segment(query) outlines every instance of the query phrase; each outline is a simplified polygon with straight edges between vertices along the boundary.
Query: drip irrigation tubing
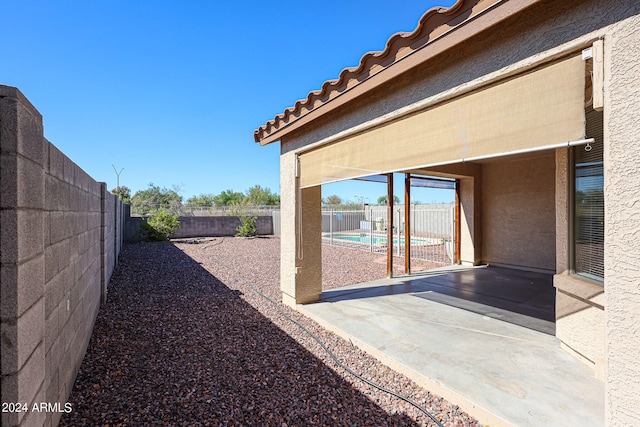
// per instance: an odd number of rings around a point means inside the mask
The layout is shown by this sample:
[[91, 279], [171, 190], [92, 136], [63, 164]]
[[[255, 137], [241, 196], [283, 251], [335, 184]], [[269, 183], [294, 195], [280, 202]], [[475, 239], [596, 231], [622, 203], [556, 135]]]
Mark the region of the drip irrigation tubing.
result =
[[[237, 276], [242, 284], [247, 286], [258, 295], [273, 305], [276, 310], [287, 320], [295, 325], [313, 339], [330, 357], [338, 366], [351, 375], [357, 378], [363, 382], [379, 390], [404, 401], [410, 404], [430, 418], [439, 427], [444, 427], [437, 418], [423, 407], [413, 400], [403, 395], [388, 389], [368, 379], [357, 373], [340, 361], [334, 353], [323, 343], [321, 339], [299, 322], [294, 319], [290, 316], [281, 308], [279, 303], [263, 293], [247, 280], [244, 277], [241, 273], [226, 264], [217, 258], [212, 256], [212, 258], [221, 266], [227, 269]], [[206, 246], [204, 249], [209, 247], [216, 246], [224, 242], [224, 237], [222, 240]]]

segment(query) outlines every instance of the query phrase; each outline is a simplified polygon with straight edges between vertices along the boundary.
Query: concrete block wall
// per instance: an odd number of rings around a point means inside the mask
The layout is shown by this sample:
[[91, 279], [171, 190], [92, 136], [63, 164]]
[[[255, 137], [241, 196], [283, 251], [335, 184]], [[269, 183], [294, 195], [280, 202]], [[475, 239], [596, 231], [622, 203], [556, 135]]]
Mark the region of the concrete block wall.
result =
[[60, 411], [42, 412], [32, 411], [33, 405], [42, 403], [59, 404], [63, 410], [90, 338], [101, 300], [106, 297], [106, 287], [115, 265], [122, 241], [122, 205], [116, 197], [106, 192], [106, 185], [95, 181], [43, 136], [42, 116], [17, 88], [0, 85], [0, 135], [1, 157], [0, 196], [1, 348], [2, 354], [1, 377], [1, 401], [27, 403], [27, 411], [2, 412], [2, 426], [23, 426], [57, 425], [61, 415]]
[[102, 302], [106, 302], [108, 284], [117, 262], [117, 258], [121, 248], [124, 238], [124, 232], [123, 221], [125, 220], [124, 213], [124, 204], [120, 202], [119, 198], [109, 192], [105, 183], [99, 183], [101, 196], [101, 226], [100, 230], [101, 250], [101, 298]]
[[[176, 238], [204, 237], [233, 236], [237, 233], [237, 228], [241, 223], [238, 217], [234, 216], [213, 216], [209, 217], [201, 216], [180, 216], [180, 226], [171, 237]], [[125, 240], [129, 241], [138, 241], [146, 238], [142, 228], [142, 217], [130, 217], [127, 211], [125, 224], [126, 224]], [[257, 224], [258, 235], [274, 235], [274, 223], [273, 216], [257, 216]]]
[[[242, 224], [237, 216], [217, 216], [215, 217], [180, 217], [180, 226], [172, 237], [179, 238], [214, 236], [234, 236], [237, 232], [236, 228]], [[273, 235], [273, 220], [272, 216], [258, 216], [256, 222], [258, 234], [263, 235]]]

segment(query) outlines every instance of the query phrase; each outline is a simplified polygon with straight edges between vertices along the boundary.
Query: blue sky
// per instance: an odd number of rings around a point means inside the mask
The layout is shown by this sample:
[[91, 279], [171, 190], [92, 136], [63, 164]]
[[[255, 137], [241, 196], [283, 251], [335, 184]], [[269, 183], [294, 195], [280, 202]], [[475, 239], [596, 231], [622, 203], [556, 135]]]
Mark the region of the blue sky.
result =
[[[45, 136], [96, 180], [107, 182], [110, 189], [117, 185], [113, 164], [120, 172], [120, 183], [135, 191], [147, 188], [150, 182], [166, 188], [179, 187], [184, 198], [204, 193], [218, 193], [229, 188], [241, 192], [257, 184], [279, 193], [279, 143], [263, 147], [253, 142], [253, 131], [313, 90], [319, 89], [324, 81], [337, 78], [343, 68], [355, 66], [366, 52], [383, 50], [390, 35], [400, 31], [414, 31], [422, 14], [435, 5], [450, 6], [455, 0], [427, 1], [405, 0], [375, 0], [272, 3], [263, 1], [225, 2], [220, 1], [118, 0], [68, 1], [1, 0], [0, 5], [0, 38], [3, 42], [3, 59], [0, 69], [0, 84], [18, 87], [43, 115]], [[373, 202], [386, 191], [380, 184], [346, 182], [325, 187], [322, 195], [336, 194], [348, 201], [363, 197]], [[421, 202], [436, 201], [442, 191], [422, 197]]]

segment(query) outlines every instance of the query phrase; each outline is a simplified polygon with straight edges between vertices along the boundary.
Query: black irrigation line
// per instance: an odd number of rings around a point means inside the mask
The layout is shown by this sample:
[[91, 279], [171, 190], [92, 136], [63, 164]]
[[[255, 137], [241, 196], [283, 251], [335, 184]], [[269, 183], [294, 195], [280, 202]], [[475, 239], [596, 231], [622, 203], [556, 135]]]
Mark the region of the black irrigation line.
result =
[[[218, 264], [234, 273], [240, 280], [240, 282], [247, 286], [258, 295], [272, 304], [277, 311], [288, 320], [308, 335], [325, 351], [337, 365], [348, 373], [369, 385], [379, 390], [402, 400], [408, 403], [425, 414], [439, 427], [445, 427], [440, 423], [438, 419], [415, 401], [403, 395], [388, 389], [360, 375], [341, 362], [336, 356], [318, 337], [299, 322], [288, 315], [280, 306], [280, 304], [264, 294], [248, 281], [244, 277], [241, 273], [221, 261], [217, 258], [212, 256]], [[218, 245], [224, 242], [224, 237], [220, 241], [209, 245], [206, 248]], [[197, 241], [192, 242], [197, 243]]]

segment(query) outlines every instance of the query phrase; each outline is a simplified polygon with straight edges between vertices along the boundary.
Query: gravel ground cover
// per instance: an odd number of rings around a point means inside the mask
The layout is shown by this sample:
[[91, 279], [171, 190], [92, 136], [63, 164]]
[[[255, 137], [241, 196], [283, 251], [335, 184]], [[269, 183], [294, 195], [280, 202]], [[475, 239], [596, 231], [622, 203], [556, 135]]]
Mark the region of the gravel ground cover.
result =
[[[70, 397], [74, 411], [63, 415], [60, 426], [119, 426], [123, 425], [218, 426], [250, 425], [255, 426], [427, 426], [436, 425], [426, 415], [404, 401], [371, 387], [342, 370], [312, 338], [287, 319], [286, 314], [318, 336], [339, 359], [357, 373], [420, 404], [447, 426], [481, 426], [478, 422], [455, 406], [421, 388], [405, 377], [293, 310], [279, 303], [279, 238], [212, 238], [169, 243], [139, 243], [125, 245], [109, 288], [108, 301], [100, 310], [90, 344]], [[378, 255], [335, 247], [323, 246], [323, 287], [327, 289], [384, 277], [387, 268]], [[279, 309], [253, 290], [276, 301]]]

